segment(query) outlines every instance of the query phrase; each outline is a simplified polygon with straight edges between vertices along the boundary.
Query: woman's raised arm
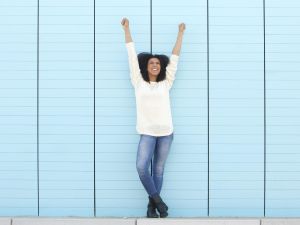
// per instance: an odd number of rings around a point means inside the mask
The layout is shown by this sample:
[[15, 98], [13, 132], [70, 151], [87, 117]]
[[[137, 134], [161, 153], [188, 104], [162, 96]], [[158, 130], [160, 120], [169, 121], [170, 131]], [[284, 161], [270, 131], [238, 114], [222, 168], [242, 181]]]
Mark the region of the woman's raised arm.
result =
[[131, 80], [132, 85], [135, 87], [137, 86], [140, 81], [141, 81], [142, 77], [139, 66], [137, 55], [135, 48], [135, 46], [131, 37], [130, 31], [129, 28], [129, 21], [127, 18], [123, 18], [121, 23], [124, 29], [125, 33], [126, 48], [127, 48], [129, 64]]
[[184, 23], [180, 23], [182, 24], [179, 24], [179, 29], [176, 42], [172, 52], [172, 54], [174, 54], [178, 56], [179, 56], [182, 44], [182, 41], [185, 28], [185, 24]]
[[121, 22], [122, 25], [125, 33], [125, 41], [126, 43], [133, 42], [130, 31], [129, 24], [129, 20], [127, 18], [123, 18]]

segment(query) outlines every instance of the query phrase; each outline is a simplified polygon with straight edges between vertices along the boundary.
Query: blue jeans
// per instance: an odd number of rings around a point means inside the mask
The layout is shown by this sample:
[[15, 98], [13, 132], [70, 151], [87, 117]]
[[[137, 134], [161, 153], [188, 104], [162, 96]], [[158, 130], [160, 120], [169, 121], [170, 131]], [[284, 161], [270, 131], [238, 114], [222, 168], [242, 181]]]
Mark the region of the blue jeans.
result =
[[[149, 196], [153, 197], [152, 196], [160, 193], [162, 187], [163, 179], [163, 175], [165, 163], [173, 140], [173, 133], [166, 136], [159, 136], [159, 137], [142, 134], [140, 135], [140, 139], [138, 147], [136, 162], [136, 167], [141, 181], [143, 185]], [[152, 176], [151, 175], [149, 169], [152, 157], [153, 157]]]

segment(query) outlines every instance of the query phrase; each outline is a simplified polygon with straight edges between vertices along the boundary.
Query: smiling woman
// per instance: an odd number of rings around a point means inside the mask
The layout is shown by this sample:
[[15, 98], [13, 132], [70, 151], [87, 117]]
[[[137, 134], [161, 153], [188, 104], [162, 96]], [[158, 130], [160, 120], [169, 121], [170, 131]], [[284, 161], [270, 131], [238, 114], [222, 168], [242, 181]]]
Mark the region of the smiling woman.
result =
[[[177, 40], [173, 49], [170, 59], [164, 55], [153, 55], [149, 53], [141, 53], [137, 56], [130, 32], [128, 19], [124, 18], [121, 23], [125, 32], [125, 38], [128, 54], [131, 82], [135, 90], [137, 113], [137, 131], [140, 135], [140, 141], [138, 147], [136, 162], [136, 167], [141, 181], [149, 196], [149, 200], [147, 213], [147, 217], [154, 218], [160, 217], [155, 210], [157, 210], [162, 218], [168, 216], [168, 206], [165, 204], [160, 195], [163, 181], [164, 168], [173, 139], [173, 126], [169, 92], [175, 79], [180, 49], [181, 48], [183, 33], [185, 29], [185, 24], [180, 24]], [[149, 168], [153, 156], [153, 176], [150, 175]]]

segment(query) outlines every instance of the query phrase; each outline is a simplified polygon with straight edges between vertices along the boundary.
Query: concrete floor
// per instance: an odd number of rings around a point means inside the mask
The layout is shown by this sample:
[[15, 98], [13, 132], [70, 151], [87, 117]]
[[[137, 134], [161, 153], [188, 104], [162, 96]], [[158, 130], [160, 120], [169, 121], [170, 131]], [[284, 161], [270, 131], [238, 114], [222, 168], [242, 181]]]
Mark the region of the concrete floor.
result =
[[158, 219], [136, 218], [89, 218], [65, 217], [63, 218], [49, 217], [0, 217], [0, 225], [300, 225], [300, 218], [174, 218]]

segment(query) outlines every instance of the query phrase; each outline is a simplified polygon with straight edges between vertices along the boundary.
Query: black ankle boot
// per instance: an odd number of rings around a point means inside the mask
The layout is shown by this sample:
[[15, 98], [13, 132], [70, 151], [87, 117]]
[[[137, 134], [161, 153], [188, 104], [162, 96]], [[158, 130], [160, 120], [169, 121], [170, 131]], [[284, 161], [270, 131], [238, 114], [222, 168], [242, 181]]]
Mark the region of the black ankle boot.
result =
[[153, 200], [149, 195], [149, 202], [147, 208], [147, 217], [150, 218], [158, 218], [159, 216], [156, 211], [156, 209], [155, 204]]
[[155, 205], [160, 214], [160, 217], [163, 218], [167, 217], [168, 215], [168, 211], [167, 213], [168, 207], [163, 201], [159, 195], [157, 194], [156, 196], [155, 194], [152, 198]]

